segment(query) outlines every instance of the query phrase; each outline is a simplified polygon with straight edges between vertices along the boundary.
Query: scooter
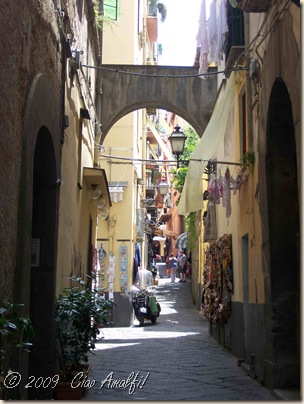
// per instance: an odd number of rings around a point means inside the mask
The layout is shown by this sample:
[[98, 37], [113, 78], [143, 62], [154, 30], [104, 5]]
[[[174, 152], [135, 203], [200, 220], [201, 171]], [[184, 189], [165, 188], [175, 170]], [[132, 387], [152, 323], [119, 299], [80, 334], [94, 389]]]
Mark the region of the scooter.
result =
[[145, 319], [150, 320], [154, 325], [161, 312], [161, 306], [157, 301], [155, 295], [155, 291], [156, 293], [155, 287], [149, 287], [146, 289], [140, 289], [133, 285], [132, 287], [133, 297], [133, 306], [135, 314], [140, 326], [143, 326]]

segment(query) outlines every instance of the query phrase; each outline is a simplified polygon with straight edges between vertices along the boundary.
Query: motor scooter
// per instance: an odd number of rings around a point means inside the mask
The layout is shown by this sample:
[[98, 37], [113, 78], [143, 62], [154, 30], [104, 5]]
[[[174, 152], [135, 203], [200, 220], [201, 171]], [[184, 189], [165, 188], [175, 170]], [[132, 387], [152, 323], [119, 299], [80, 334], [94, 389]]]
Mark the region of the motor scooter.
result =
[[133, 285], [132, 287], [133, 297], [133, 306], [135, 315], [138, 321], [140, 326], [143, 326], [145, 319], [150, 320], [154, 325], [161, 312], [161, 306], [157, 301], [155, 295], [155, 291], [156, 293], [155, 287], [151, 286], [147, 287], [147, 289], [140, 289]]

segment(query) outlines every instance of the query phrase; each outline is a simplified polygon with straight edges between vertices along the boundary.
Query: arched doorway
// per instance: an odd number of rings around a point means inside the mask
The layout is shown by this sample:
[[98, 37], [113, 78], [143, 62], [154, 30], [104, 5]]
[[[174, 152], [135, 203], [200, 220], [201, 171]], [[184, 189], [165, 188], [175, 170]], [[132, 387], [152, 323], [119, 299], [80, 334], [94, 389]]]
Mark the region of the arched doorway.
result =
[[266, 171], [269, 233], [269, 249], [270, 263], [269, 268], [270, 290], [266, 290], [266, 298], [269, 306], [268, 327], [268, 339], [270, 343], [270, 353], [273, 369], [272, 373], [273, 387], [287, 387], [299, 385], [300, 331], [300, 291], [299, 287], [300, 281], [299, 267], [300, 263], [299, 232], [299, 209], [296, 146], [291, 101], [285, 84], [282, 79], [277, 79], [273, 86], [270, 97], [267, 121], [267, 131], [266, 135], [267, 143], [265, 167]]
[[[29, 359], [29, 374], [44, 379], [55, 374], [54, 325], [53, 317], [55, 300], [55, 287], [57, 216], [57, 200], [58, 188], [54, 148], [52, 138], [47, 128], [42, 126], [38, 134], [35, 147], [33, 170], [33, 190], [31, 268], [30, 283], [30, 312], [36, 335], [35, 341]], [[29, 390], [30, 399], [36, 399], [41, 400], [52, 399], [52, 389], [34, 389]]]

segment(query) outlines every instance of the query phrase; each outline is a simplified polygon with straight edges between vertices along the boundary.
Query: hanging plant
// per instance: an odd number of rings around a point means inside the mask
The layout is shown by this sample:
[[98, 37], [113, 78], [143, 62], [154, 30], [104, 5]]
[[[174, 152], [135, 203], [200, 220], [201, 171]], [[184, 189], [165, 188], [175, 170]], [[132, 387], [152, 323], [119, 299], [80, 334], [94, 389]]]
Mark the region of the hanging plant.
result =
[[95, 25], [96, 24], [97, 29], [103, 30], [104, 24], [108, 24], [112, 29], [112, 25], [116, 23], [115, 22], [113, 18], [106, 16], [105, 16], [103, 12], [100, 12], [99, 7], [99, 3], [101, 3], [97, 0], [95, 0], [94, 3]]
[[243, 155], [242, 160], [244, 164], [249, 164], [250, 166], [250, 172], [253, 173], [255, 162], [255, 155], [253, 151], [248, 151]]

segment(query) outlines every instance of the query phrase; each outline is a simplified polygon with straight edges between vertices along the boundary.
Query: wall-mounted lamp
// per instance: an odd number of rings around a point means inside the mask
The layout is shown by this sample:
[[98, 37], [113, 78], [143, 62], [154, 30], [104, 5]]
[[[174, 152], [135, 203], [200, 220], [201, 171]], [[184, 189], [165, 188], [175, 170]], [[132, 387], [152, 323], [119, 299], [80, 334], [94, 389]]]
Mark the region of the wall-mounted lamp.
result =
[[95, 206], [99, 209], [104, 208], [106, 204], [106, 199], [101, 195], [99, 198], [94, 200], [94, 202]]
[[93, 200], [97, 200], [101, 195], [102, 192], [100, 187], [99, 186], [95, 184], [91, 184], [90, 188], [88, 190], [88, 194], [89, 198]]
[[81, 68], [80, 67], [80, 55], [83, 55], [84, 53], [83, 51], [76, 48], [77, 49], [72, 49], [71, 53], [72, 55], [72, 59], [74, 64], [74, 68], [77, 69]]
[[179, 125], [174, 126], [174, 130], [171, 135], [168, 139], [170, 141], [171, 145], [172, 152], [177, 158], [177, 169], [179, 166], [179, 156], [183, 153], [185, 142], [187, 138], [187, 137]]
[[107, 220], [109, 216], [109, 210], [104, 207], [100, 209], [99, 209], [97, 214], [100, 219], [103, 220]]

